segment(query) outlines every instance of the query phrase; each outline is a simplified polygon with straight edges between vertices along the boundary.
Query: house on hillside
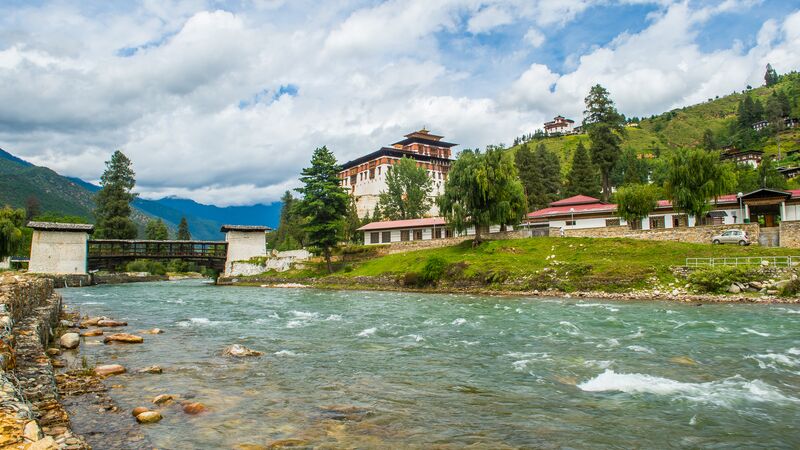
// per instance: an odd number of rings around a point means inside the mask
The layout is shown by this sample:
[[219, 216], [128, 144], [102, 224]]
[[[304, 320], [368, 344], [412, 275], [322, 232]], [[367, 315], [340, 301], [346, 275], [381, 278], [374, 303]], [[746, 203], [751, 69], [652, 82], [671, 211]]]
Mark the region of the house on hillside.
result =
[[760, 131], [767, 128], [769, 126], [769, 122], [766, 120], [760, 120], [762, 121], [755, 122], [752, 126], [752, 128], [756, 131]]
[[574, 125], [574, 120], [567, 119], [561, 115], [557, 116], [551, 121], [545, 123], [544, 126], [545, 133], [549, 135], [558, 134], [572, 134]]
[[[418, 166], [425, 168], [433, 182], [431, 197], [434, 198], [444, 193], [444, 186], [451, 163], [451, 149], [458, 144], [443, 141], [443, 136], [435, 135], [424, 129], [405, 135], [405, 139], [396, 142], [390, 147], [383, 147], [373, 152], [343, 164], [339, 175], [341, 186], [355, 198], [359, 218], [371, 215], [377, 207], [380, 193], [386, 190], [386, 176], [395, 164], [405, 157], [414, 159]], [[439, 213], [434, 203], [429, 214], [434, 215]]]
[[719, 158], [724, 161], [731, 161], [740, 164], [746, 164], [756, 168], [759, 166], [764, 156], [764, 152], [760, 150], [740, 150], [733, 146], [729, 146], [724, 148]]

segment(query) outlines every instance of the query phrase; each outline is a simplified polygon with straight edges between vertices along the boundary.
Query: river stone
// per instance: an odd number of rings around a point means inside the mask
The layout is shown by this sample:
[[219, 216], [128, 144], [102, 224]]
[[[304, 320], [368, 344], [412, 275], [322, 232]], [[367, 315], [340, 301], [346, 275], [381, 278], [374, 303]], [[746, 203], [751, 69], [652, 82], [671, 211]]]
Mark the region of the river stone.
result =
[[147, 367], [138, 370], [138, 373], [160, 374], [164, 371], [163, 370], [160, 366], [156, 365], [151, 366]]
[[136, 416], [136, 420], [141, 423], [155, 423], [161, 420], [163, 416], [159, 412], [155, 411], [146, 411], [141, 413]]
[[143, 337], [125, 333], [118, 333], [105, 336], [103, 342], [107, 344], [112, 342], [129, 343], [134, 344], [143, 342]]
[[191, 402], [193, 403], [188, 403], [184, 405], [183, 409], [184, 413], [188, 414], [193, 415], [199, 414], [206, 411], [208, 409], [202, 403], [196, 402]]
[[99, 376], [107, 376], [121, 374], [126, 372], [126, 369], [122, 365], [116, 364], [112, 364], [108, 365], [104, 365], [98, 366], [94, 369], [95, 374]]
[[27, 439], [33, 442], [37, 441], [43, 438], [44, 436], [41, 430], [36, 421], [32, 420], [27, 422], [24, 427], [23, 436]]
[[100, 336], [104, 334], [103, 330], [99, 329], [94, 329], [86, 331], [80, 333], [81, 336], [85, 337]]
[[259, 356], [263, 354], [262, 352], [253, 350], [243, 346], [239, 344], [233, 344], [223, 350], [223, 355], [225, 356], [240, 357]]
[[729, 294], [730, 293], [737, 294], [741, 292], [741, 288], [735, 283], [732, 283], [728, 289]]
[[67, 333], [63, 335], [59, 340], [60, 346], [69, 349], [74, 349], [78, 347], [80, 343], [80, 337], [78, 333]]
[[174, 396], [169, 394], [163, 394], [156, 396], [151, 402], [157, 405], [166, 404], [173, 401], [174, 400]]
[[162, 332], [164, 331], [158, 328], [152, 328], [154, 329], [146, 330], [142, 330], [141, 333], [144, 334], [149, 334], [151, 335], [160, 334], [164, 333]]
[[670, 362], [678, 364], [687, 365], [698, 365], [697, 361], [693, 360], [693, 359], [686, 356], [678, 356], [670, 358]]
[[102, 327], [116, 327], [127, 326], [127, 322], [108, 319], [104, 319], [97, 322], [97, 326]]
[[54, 348], [49, 348], [46, 350], [46, 354], [50, 356], [57, 356], [61, 354], [61, 350], [53, 347]]
[[149, 409], [145, 407], [137, 407], [132, 410], [132, 415], [135, 417], [144, 412], [150, 411], [149, 410]]
[[59, 325], [63, 327], [70, 328], [74, 326], [74, 323], [68, 320], [65, 320], [63, 319], [59, 321]]
[[102, 320], [106, 320], [109, 318], [102, 316], [98, 317], [94, 317], [88, 318], [80, 322], [80, 325], [88, 327], [89, 326], [97, 326], [98, 323]]

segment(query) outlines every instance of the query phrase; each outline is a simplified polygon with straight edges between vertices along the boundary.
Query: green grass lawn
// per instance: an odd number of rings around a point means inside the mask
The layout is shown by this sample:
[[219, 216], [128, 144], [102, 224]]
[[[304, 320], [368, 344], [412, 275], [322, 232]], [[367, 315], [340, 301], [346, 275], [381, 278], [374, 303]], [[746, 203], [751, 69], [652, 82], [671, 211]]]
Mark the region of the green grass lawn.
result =
[[[652, 286], [676, 281], [670, 267], [684, 265], [686, 257], [777, 256], [800, 255], [800, 249], [749, 247], [626, 239], [558, 238], [535, 238], [486, 242], [473, 249], [469, 240], [457, 246], [422, 250], [379, 257], [360, 262], [340, 264], [335, 277], [353, 277], [402, 276], [422, 273], [426, 264], [433, 259], [443, 261], [446, 268], [442, 280], [451, 283], [467, 281], [484, 285], [500, 284], [505, 289], [542, 289], [619, 291]], [[299, 279], [315, 277], [324, 283], [325, 272], [324, 265], [311, 264], [302, 270], [271, 274], [285, 278]]]

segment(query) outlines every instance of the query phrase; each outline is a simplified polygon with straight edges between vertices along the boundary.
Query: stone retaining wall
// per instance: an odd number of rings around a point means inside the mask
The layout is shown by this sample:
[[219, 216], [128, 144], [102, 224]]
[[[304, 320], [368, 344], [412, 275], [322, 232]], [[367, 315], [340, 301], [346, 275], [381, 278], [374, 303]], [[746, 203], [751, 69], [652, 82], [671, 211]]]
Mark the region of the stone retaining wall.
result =
[[779, 237], [781, 247], [796, 248], [800, 248], [800, 221], [782, 221], [779, 228], [780, 238]]
[[[752, 242], [758, 242], [759, 226], [755, 224], [738, 224], [736, 225], [717, 225], [690, 227], [668, 228], [645, 230], [632, 230], [626, 226], [577, 229], [564, 229], [564, 236], [573, 237], [612, 238], [629, 238], [647, 240], [672, 241], [696, 243], [711, 243], [711, 238], [725, 230], [732, 229], [741, 229], [747, 232]], [[560, 236], [560, 229], [551, 229], [550, 236]]]
[[[61, 295], [55, 292], [52, 279], [16, 274], [0, 275], [0, 447], [29, 448], [84, 448], [83, 441], [74, 438], [68, 428], [68, 417], [59, 403], [53, 369], [45, 350], [57, 327], [62, 305]], [[72, 447], [65, 442], [69, 439], [79, 444]]]

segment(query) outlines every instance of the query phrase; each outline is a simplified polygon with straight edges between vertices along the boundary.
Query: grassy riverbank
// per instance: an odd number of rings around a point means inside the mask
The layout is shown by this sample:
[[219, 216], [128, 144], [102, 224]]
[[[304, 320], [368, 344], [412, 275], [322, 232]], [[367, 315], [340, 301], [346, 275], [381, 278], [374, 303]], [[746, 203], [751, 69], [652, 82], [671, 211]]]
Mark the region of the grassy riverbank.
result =
[[469, 240], [460, 245], [370, 258], [361, 261], [340, 263], [335, 274], [327, 274], [322, 265], [311, 264], [304, 269], [279, 273], [270, 272], [254, 277], [242, 277], [241, 281], [254, 283], [271, 277], [317, 285], [346, 285], [358, 280], [358, 285], [380, 284], [386, 286], [438, 289], [459, 288], [491, 288], [502, 291], [582, 291], [623, 292], [642, 289], [665, 288], [685, 283], [673, 274], [673, 267], [684, 265], [686, 257], [779, 256], [798, 254], [798, 249], [747, 247], [619, 239], [565, 238], [531, 238], [533, 239], [492, 241], [473, 249]]

